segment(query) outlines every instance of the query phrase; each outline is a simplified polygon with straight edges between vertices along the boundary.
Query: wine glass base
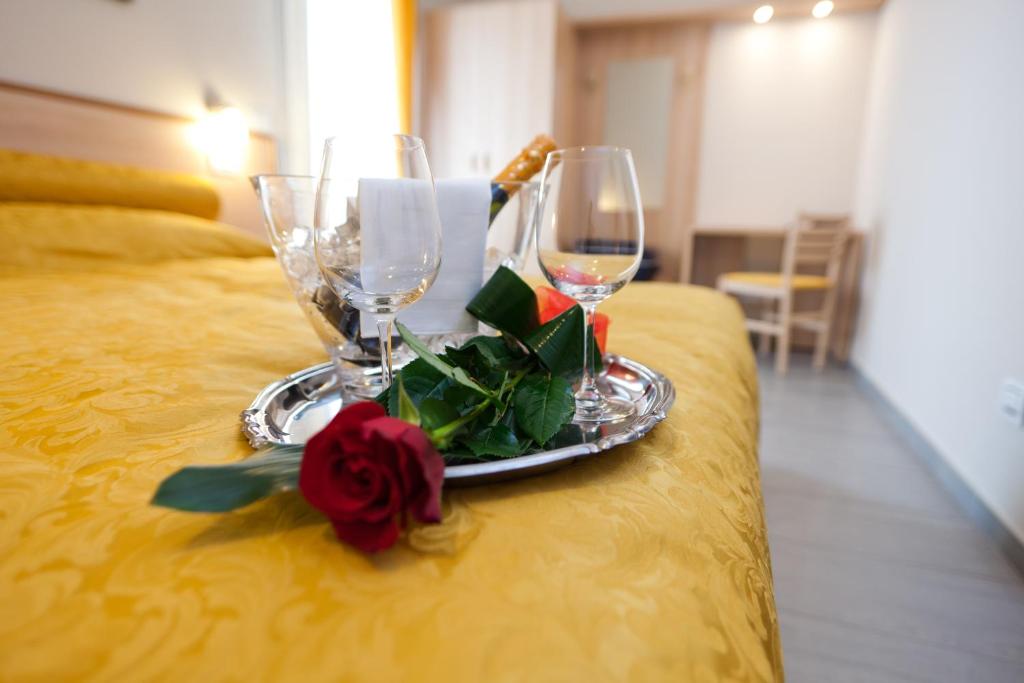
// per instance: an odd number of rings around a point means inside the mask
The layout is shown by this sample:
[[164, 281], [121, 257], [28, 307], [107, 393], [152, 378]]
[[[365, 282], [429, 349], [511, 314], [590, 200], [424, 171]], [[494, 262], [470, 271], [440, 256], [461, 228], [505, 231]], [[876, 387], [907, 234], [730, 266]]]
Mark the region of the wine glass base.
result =
[[[374, 399], [382, 390], [380, 356], [366, 353], [353, 342], [330, 354], [335, 367], [335, 373], [338, 379], [337, 384], [347, 402]], [[417, 357], [410, 351], [406, 346], [402, 346], [393, 350], [393, 368], [395, 373]]]
[[381, 374], [378, 372], [372, 374], [368, 373], [348, 373], [342, 380], [342, 394], [352, 400], [372, 400], [382, 391]]
[[636, 406], [630, 401], [617, 397], [604, 397], [596, 406], [584, 406], [577, 402], [576, 411], [572, 421], [577, 424], [588, 424], [618, 422], [627, 419], [636, 413]]

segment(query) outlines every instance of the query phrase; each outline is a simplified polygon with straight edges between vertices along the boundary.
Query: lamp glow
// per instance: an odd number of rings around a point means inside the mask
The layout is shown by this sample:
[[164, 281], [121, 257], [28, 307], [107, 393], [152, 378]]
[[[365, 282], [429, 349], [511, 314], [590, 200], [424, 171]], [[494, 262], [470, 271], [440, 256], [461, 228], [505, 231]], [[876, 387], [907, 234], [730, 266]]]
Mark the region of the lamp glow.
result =
[[815, 4], [812, 10], [812, 16], [819, 19], [828, 17], [834, 11], [834, 4], [833, 0], [821, 0]]
[[753, 14], [753, 21], [758, 24], [764, 24], [771, 20], [774, 14], [774, 8], [770, 5], [765, 4], [757, 8]]
[[239, 174], [243, 169], [248, 155], [249, 129], [244, 116], [240, 110], [234, 107], [218, 107], [210, 111], [197, 125], [195, 131], [195, 140], [198, 147], [206, 156], [211, 170], [216, 173], [227, 174]]

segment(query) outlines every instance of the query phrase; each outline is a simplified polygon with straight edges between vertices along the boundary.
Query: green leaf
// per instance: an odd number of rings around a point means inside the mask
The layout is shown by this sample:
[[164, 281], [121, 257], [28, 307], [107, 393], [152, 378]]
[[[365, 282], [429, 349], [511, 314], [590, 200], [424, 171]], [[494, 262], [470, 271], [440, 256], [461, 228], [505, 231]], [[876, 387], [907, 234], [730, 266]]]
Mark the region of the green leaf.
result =
[[[583, 343], [585, 328], [585, 313], [579, 305], [575, 305], [528, 335], [523, 341], [537, 356], [545, 367], [555, 375], [572, 378], [578, 377], [582, 374], [583, 358]], [[596, 342], [592, 342], [595, 373], [599, 372], [602, 366], [600, 354]]]
[[[582, 374], [582, 356], [585, 319], [583, 310], [577, 305], [542, 326], [539, 322], [536, 295], [527, 283], [510, 270], [501, 266], [467, 307], [468, 311], [483, 322], [523, 342], [540, 360], [542, 364], [554, 374], [574, 378]], [[600, 355], [595, 351], [595, 372], [600, 371], [601, 363]]]
[[502, 369], [510, 369], [520, 365], [530, 357], [517, 346], [513, 346], [503, 337], [478, 336], [470, 339], [462, 345], [462, 349], [472, 348], [477, 350], [491, 366]]
[[[399, 377], [409, 397], [414, 404], [418, 404], [425, 398], [430, 397], [439, 398], [443, 397], [446, 390], [453, 385], [452, 381], [436, 370], [423, 360], [418, 357], [401, 369], [396, 375], [396, 383]], [[377, 397], [378, 402], [382, 402], [380, 397], [387, 393], [387, 403], [388, 415], [395, 416], [399, 415], [398, 393], [388, 390]]]
[[409, 396], [405, 389], [401, 375], [399, 375], [396, 382], [398, 401], [398, 418], [416, 426], [420, 426], [421, 422], [420, 412]]
[[462, 348], [447, 347], [442, 358], [457, 367], [463, 369], [472, 376], [477, 377], [482, 377], [490, 371], [491, 365], [479, 350], [474, 347]]
[[153, 505], [194, 512], [224, 512], [240, 508], [276, 493], [296, 487], [303, 450], [302, 446], [272, 447], [244, 460], [225, 465], [185, 467], [163, 481], [151, 501]]
[[445, 401], [434, 398], [426, 398], [421, 403], [419, 409], [424, 429], [429, 430], [433, 430], [455, 421], [461, 417], [460, 412], [454, 407]]
[[570, 420], [574, 412], [574, 400], [571, 386], [565, 379], [555, 376], [548, 378], [542, 375], [530, 375], [520, 382], [515, 391], [513, 407], [517, 426], [532, 438], [539, 444], [543, 445], [565, 424]]
[[480, 398], [478, 393], [461, 385], [455, 384], [450, 384], [444, 389], [443, 400], [461, 413], [467, 411], [479, 402]]
[[507, 457], [514, 457], [522, 454], [522, 447], [515, 435], [509, 428], [502, 424], [498, 424], [475, 433], [461, 441], [478, 457], [490, 456]]
[[481, 457], [477, 456], [467, 447], [457, 444], [440, 453], [446, 465], [453, 465], [468, 464], [482, 462], [486, 462], [494, 459], [494, 457]]
[[[530, 357], [523, 354], [517, 359], [509, 354], [503, 358], [498, 357], [496, 350], [477, 344], [468, 343], [459, 348], [447, 347], [443, 358], [452, 364], [465, 370], [470, 376], [483, 385], [493, 390], [499, 386], [509, 368], [520, 366], [530, 362]], [[504, 351], [504, 342], [497, 340], [500, 345]]]
[[493, 399], [489, 398], [474, 406], [470, 411], [440, 426], [429, 431], [430, 438], [439, 448], [443, 450], [449, 447], [454, 436], [464, 427], [478, 420], [490, 410], [494, 410]]
[[479, 320], [492, 327], [521, 340], [539, 326], [538, 308], [536, 296], [531, 287], [516, 274], [502, 265], [465, 308]]
[[487, 397], [491, 395], [490, 391], [481, 385], [468, 375], [464, 369], [452, 366], [430, 351], [428, 347], [407, 328], [401, 323], [395, 323], [402, 338], [417, 355], [431, 367], [450, 379]]

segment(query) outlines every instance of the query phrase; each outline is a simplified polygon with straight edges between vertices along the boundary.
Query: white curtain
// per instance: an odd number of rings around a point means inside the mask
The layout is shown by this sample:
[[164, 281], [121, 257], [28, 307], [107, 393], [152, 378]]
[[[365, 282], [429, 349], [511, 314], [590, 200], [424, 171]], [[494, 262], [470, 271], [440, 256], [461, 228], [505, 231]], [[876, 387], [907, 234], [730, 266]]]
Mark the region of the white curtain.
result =
[[341, 136], [352, 153], [343, 162], [352, 168], [355, 177], [367, 169], [366, 144], [378, 136], [399, 132], [399, 126], [392, 4], [391, 0], [307, 0], [308, 111], [309, 125], [309, 171], [319, 175], [324, 139], [331, 136]]

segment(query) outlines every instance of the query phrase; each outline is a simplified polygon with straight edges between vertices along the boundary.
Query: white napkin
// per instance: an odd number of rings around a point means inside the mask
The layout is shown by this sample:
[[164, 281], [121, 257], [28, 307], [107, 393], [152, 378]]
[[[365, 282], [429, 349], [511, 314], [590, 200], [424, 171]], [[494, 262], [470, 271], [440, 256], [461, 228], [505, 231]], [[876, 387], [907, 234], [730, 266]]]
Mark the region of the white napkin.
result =
[[[442, 261], [440, 270], [433, 284], [422, 298], [399, 313], [398, 319], [417, 335], [430, 335], [477, 331], [478, 323], [464, 308], [480, 289], [483, 283], [484, 256], [491, 198], [489, 179], [440, 179], [436, 184], [437, 205], [442, 227]], [[381, 182], [361, 180], [359, 203], [363, 251], [375, 259], [405, 259], [413, 257], [412, 240], [401, 240], [402, 222], [394, 212], [390, 202], [383, 201]], [[371, 315], [361, 315], [362, 336], [372, 338], [379, 336]], [[367, 224], [365, 211], [372, 211], [374, 215]], [[387, 252], [381, 251], [385, 234]], [[367, 265], [365, 260], [362, 267], [365, 281]], [[372, 250], [367, 249], [368, 232]], [[364, 191], [373, 195], [364, 197]]]
[[423, 225], [437, 225], [438, 215], [434, 208], [431, 181], [411, 178], [388, 179], [374, 178], [361, 178], [358, 183], [357, 203], [360, 228], [361, 252], [360, 276], [364, 290], [385, 292], [415, 289], [429, 271], [424, 262], [423, 254], [431, 233], [423, 233]]

